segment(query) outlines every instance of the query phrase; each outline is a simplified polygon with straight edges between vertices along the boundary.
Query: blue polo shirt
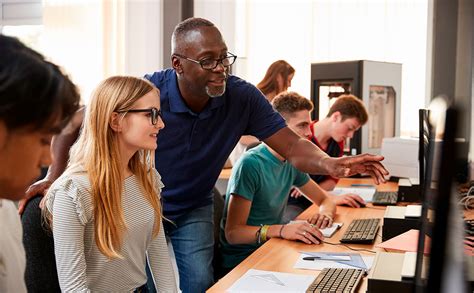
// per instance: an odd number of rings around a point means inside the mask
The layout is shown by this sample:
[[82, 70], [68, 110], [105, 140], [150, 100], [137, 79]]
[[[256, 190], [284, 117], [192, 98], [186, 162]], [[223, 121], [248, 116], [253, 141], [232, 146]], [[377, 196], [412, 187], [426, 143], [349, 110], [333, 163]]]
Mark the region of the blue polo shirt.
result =
[[165, 126], [159, 133], [155, 159], [156, 167], [161, 175], [165, 187], [162, 192], [164, 217], [174, 220], [192, 210], [212, 203], [212, 190], [223, 166], [229, 155], [242, 135], [252, 135], [262, 140], [266, 139], [282, 128], [286, 126], [284, 119], [274, 110], [261, 92], [253, 85], [235, 76], [229, 76], [224, 95], [210, 99], [205, 108], [199, 113], [193, 112], [186, 104], [179, 91], [175, 69], [167, 69], [145, 76], [160, 90], [161, 104]]

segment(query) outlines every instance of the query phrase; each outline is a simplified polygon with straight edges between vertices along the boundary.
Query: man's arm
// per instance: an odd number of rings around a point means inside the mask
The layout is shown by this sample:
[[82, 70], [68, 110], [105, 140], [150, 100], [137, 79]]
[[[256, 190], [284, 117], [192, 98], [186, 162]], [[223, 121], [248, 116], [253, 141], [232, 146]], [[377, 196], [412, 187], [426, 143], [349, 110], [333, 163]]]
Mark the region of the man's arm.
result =
[[46, 191], [51, 185], [64, 171], [66, 169], [69, 157], [69, 149], [77, 139], [84, 117], [85, 107], [82, 107], [76, 112], [71, 120], [61, 132], [61, 133], [53, 137], [51, 144], [51, 151], [53, 159], [53, 163], [49, 166], [48, 171], [44, 179], [38, 181], [31, 185], [27, 190], [24, 199], [19, 202], [19, 213], [22, 214], [27, 202], [33, 197], [38, 194], [45, 195]]
[[263, 141], [288, 160], [293, 165], [301, 171], [311, 174], [327, 174], [337, 178], [350, 176], [357, 174], [367, 174], [371, 176], [377, 184], [385, 181], [385, 177], [389, 173], [380, 162], [384, 157], [367, 154], [346, 157], [332, 158], [307, 139], [300, 137], [290, 129], [288, 127], [284, 127], [268, 138]]

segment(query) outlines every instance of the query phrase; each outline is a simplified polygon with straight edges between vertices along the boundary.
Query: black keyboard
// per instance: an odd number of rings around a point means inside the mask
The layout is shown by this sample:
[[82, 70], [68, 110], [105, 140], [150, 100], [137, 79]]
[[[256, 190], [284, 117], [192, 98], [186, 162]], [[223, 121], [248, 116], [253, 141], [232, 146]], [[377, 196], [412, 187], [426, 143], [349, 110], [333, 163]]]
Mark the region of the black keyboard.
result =
[[342, 237], [340, 241], [342, 243], [355, 243], [370, 244], [374, 242], [376, 237], [377, 233], [379, 227], [380, 219], [376, 218], [370, 219], [354, 219], [349, 226]]
[[376, 191], [373, 197], [372, 202], [373, 205], [396, 205], [396, 204], [398, 200], [398, 192], [388, 192]]
[[355, 291], [362, 278], [365, 273], [363, 270], [359, 269], [325, 268], [310, 285], [306, 291], [307, 292], [318, 292], [322, 293], [327, 292], [337, 292], [350, 293]]

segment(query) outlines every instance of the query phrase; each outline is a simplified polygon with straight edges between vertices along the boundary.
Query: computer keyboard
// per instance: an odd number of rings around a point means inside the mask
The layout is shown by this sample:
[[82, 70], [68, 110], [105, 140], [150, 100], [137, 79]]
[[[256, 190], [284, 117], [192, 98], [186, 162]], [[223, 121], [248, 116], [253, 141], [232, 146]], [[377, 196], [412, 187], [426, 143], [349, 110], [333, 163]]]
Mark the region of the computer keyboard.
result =
[[373, 205], [396, 205], [396, 204], [398, 200], [398, 192], [390, 192], [376, 191], [373, 197], [372, 202]]
[[374, 242], [376, 237], [377, 233], [379, 227], [380, 219], [376, 218], [370, 219], [354, 219], [349, 226], [342, 237], [340, 241], [342, 243], [353, 243], [370, 244]]
[[365, 272], [360, 269], [353, 269], [331, 268], [324, 268], [318, 276], [310, 285], [306, 291], [307, 292], [318, 292], [322, 293], [329, 292], [341, 292], [346, 293], [355, 292], [355, 291], [363, 276]]

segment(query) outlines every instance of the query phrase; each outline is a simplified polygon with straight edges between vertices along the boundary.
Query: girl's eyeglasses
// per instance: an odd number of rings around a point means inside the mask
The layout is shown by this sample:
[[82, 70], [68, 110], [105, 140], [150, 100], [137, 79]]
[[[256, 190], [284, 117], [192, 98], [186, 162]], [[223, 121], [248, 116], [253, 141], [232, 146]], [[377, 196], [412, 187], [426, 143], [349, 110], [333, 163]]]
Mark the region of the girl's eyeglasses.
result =
[[129, 113], [127, 112], [133, 113], [137, 113], [142, 112], [146, 113], [146, 112], [150, 113], [151, 121], [152, 125], [156, 125], [158, 122], [158, 117], [161, 117], [162, 121], [163, 119], [161, 109], [158, 109], [154, 107], [153, 108], [147, 109], [134, 109], [123, 111], [119, 111], [116, 113]]

